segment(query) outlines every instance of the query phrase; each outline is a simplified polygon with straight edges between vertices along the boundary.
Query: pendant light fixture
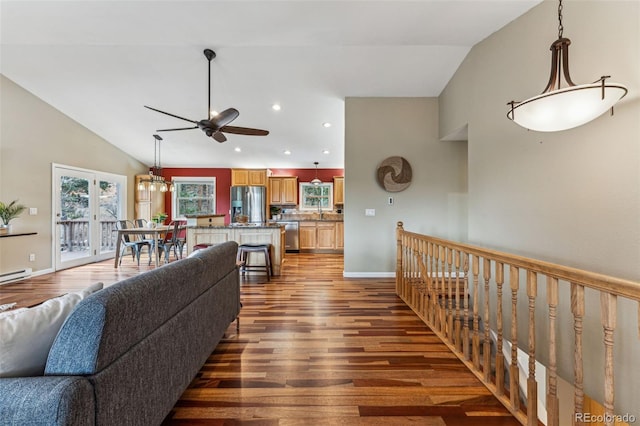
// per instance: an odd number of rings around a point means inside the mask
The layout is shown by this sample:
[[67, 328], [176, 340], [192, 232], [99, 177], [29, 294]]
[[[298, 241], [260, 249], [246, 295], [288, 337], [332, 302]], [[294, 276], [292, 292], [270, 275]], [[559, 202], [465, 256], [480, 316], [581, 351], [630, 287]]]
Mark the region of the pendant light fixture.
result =
[[312, 184], [317, 185], [321, 184], [322, 182], [318, 177], [318, 162], [314, 162], [315, 167], [316, 171], [315, 177], [311, 182]]
[[154, 133], [154, 165], [149, 172], [149, 177], [140, 179], [138, 186], [138, 190], [143, 191], [148, 188], [150, 192], [158, 190], [162, 192], [170, 191], [173, 192], [174, 188], [171, 182], [167, 182], [162, 175], [162, 168], [160, 165], [160, 143], [163, 139], [158, 135]]
[[[507, 117], [521, 126], [531, 130], [549, 132], [565, 130], [580, 126], [598, 117], [611, 108], [612, 115], [614, 104], [627, 94], [625, 85], [604, 81], [611, 76], [604, 76], [590, 84], [575, 85], [569, 76], [569, 46], [572, 42], [563, 36], [562, 10], [563, 10], [562, 0], [559, 0], [558, 13], [558, 39], [549, 47], [552, 52], [550, 77], [547, 86], [541, 94], [521, 102], [511, 101]], [[564, 87], [562, 80], [564, 76]]]

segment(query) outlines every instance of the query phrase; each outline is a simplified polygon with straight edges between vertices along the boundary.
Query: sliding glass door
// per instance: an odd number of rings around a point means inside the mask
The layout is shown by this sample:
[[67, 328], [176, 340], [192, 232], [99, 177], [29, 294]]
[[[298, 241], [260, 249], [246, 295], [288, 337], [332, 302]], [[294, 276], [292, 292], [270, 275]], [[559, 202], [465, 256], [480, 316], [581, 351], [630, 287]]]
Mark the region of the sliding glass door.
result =
[[108, 258], [114, 256], [116, 245], [116, 221], [120, 218], [126, 216], [126, 176], [116, 175], [59, 165], [53, 166], [54, 197], [54, 249], [56, 270], [63, 269]]

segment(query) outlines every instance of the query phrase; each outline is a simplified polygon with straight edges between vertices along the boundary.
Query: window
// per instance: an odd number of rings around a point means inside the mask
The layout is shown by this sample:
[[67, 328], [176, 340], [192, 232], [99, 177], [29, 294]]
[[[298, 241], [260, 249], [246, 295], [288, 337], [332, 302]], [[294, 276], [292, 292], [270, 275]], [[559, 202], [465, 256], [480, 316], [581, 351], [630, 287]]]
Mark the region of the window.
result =
[[324, 183], [316, 185], [309, 183], [300, 183], [300, 192], [301, 196], [300, 205], [300, 210], [333, 210], [333, 183]]
[[213, 215], [216, 211], [215, 199], [216, 191], [216, 182], [215, 177], [174, 177], [173, 181], [175, 188], [173, 193], [172, 208], [172, 217], [175, 219], [183, 219], [187, 215]]

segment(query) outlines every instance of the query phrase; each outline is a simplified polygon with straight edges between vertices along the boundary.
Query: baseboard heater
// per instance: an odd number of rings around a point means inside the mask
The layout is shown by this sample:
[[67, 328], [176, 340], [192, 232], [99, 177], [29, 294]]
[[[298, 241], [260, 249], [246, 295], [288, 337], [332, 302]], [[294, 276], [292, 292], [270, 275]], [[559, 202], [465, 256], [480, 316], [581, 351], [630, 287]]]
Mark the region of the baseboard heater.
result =
[[0, 274], [0, 284], [8, 283], [8, 282], [17, 280], [29, 277], [32, 273], [32, 268], [27, 268], [21, 270], [10, 272]]

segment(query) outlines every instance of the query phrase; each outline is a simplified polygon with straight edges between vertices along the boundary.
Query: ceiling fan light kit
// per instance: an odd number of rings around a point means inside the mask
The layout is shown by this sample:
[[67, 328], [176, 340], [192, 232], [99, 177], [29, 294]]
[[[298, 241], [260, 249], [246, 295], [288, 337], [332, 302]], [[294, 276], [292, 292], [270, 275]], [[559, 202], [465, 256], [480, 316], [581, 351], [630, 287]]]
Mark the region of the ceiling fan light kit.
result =
[[215, 113], [211, 108], [211, 62], [216, 56], [215, 52], [210, 49], [204, 49], [204, 55], [208, 62], [208, 98], [207, 119], [197, 121], [186, 118], [154, 108], [145, 105], [144, 107], [157, 112], [185, 121], [193, 123], [195, 126], [188, 127], [164, 129], [157, 130], [158, 132], [177, 131], [196, 129], [200, 129], [208, 136], [221, 143], [226, 141], [227, 139], [224, 133], [229, 133], [242, 135], [265, 136], [270, 133], [265, 130], [233, 126], [228, 125], [239, 116], [239, 111], [234, 108], [229, 108], [219, 113]]
[[[509, 102], [510, 108], [506, 117], [527, 129], [543, 132], [561, 131], [577, 127], [592, 121], [610, 109], [613, 115], [613, 106], [628, 93], [625, 85], [605, 81], [611, 76], [603, 76], [594, 82], [589, 84], [575, 85], [571, 79], [569, 72], [569, 61], [568, 52], [571, 41], [563, 36], [562, 11], [563, 7], [562, 0], [559, 0], [558, 13], [558, 39], [549, 47], [552, 53], [550, 77], [547, 86], [541, 94], [521, 102], [513, 101]], [[563, 76], [565, 81], [563, 86]]]
[[167, 182], [162, 175], [162, 168], [160, 164], [160, 143], [163, 139], [158, 135], [154, 133], [154, 165], [149, 172], [149, 177], [140, 179], [137, 190], [143, 191], [147, 189], [152, 192], [158, 190], [161, 192], [174, 191], [174, 187], [172, 182]]

